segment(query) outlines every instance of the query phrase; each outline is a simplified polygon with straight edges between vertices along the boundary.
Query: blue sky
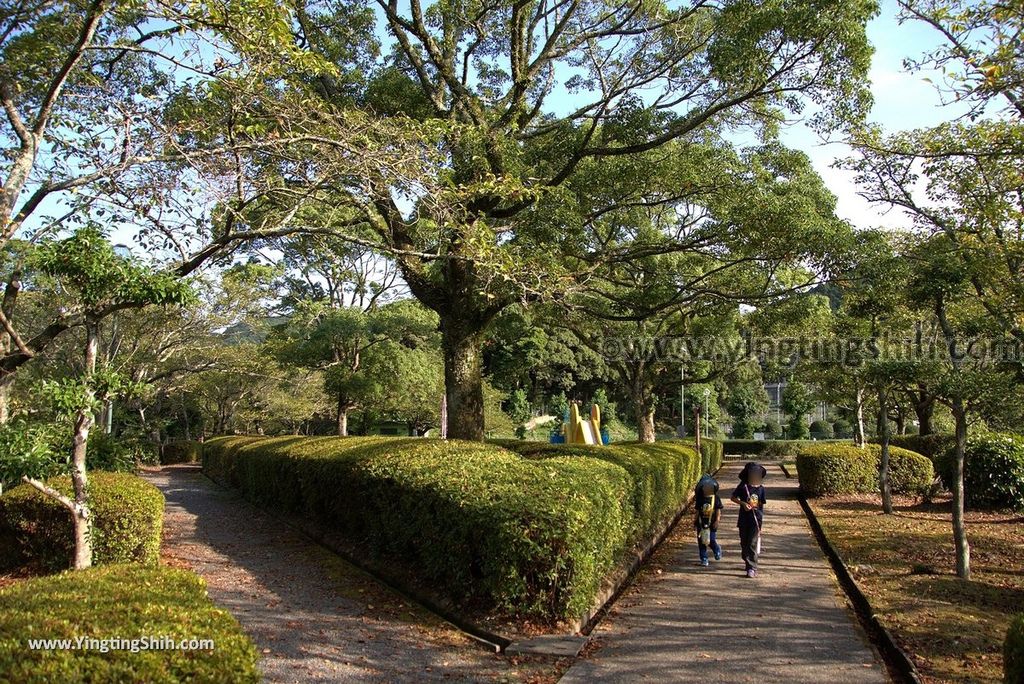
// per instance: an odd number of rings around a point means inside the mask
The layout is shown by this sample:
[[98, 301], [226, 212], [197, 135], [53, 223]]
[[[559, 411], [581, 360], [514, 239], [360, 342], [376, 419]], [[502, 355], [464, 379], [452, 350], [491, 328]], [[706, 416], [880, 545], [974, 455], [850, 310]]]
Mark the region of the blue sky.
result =
[[[935, 73], [908, 73], [903, 64], [904, 58], [920, 56], [938, 44], [936, 31], [918, 22], [898, 23], [896, 0], [882, 0], [880, 14], [868, 26], [869, 37], [875, 49], [870, 76], [874, 104], [870, 118], [888, 131], [896, 131], [936, 125], [960, 112], [953, 106], [943, 106], [940, 95], [933, 84], [924, 80], [930, 76], [938, 80]], [[900, 212], [869, 204], [857, 194], [857, 188], [850, 173], [831, 168], [835, 160], [849, 155], [849, 148], [838, 141], [824, 141], [803, 125], [797, 124], [786, 130], [783, 137], [787, 145], [803, 150], [810, 156], [815, 166], [837, 197], [837, 214], [859, 228], [908, 226], [909, 222]]]

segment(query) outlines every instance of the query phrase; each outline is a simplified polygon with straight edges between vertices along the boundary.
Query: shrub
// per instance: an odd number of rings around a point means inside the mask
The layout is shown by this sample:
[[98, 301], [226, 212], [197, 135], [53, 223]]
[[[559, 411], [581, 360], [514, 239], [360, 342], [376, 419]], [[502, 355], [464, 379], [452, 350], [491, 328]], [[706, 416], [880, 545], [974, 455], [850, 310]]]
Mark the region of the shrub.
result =
[[[208, 597], [203, 580], [191, 572], [163, 567], [146, 568], [134, 565], [114, 565], [22, 581], [0, 591], [0, 681], [31, 683], [64, 682], [259, 682], [258, 652], [231, 614], [214, 606]], [[81, 636], [98, 639], [168, 638], [177, 641], [196, 638], [211, 639], [215, 647], [209, 650], [148, 650], [112, 649], [105, 653], [98, 649], [28, 649], [25, 638], [75, 639]]]
[[[919, 453], [933, 460], [953, 445], [955, 439], [953, 434], [930, 434], [928, 435], [891, 435], [890, 440], [891, 445]], [[879, 443], [879, 438], [869, 440], [873, 443]]]
[[[1010, 508], [1018, 510], [1024, 509], [1024, 438], [1014, 435], [999, 433], [992, 433], [969, 439], [966, 447], [964, 480], [966, 505], [975, 508]], [[955, 442], [935, 458], [935, 467], [947, 488], [951, 488], [955, 474]]]
[[[825, 496], [829, 495], [879, 492], [878, 470], [881, 453], [880, 445], [872, 445], [862, 448], [852, 445], [833, 443], [804, 444], [796, 453], [796, 463], [801, 490], [809, 496]], [[931, 461], [919, 454], [896, 447], [890, 447], [890, 475], [892, 490], [897, 493], [923, 493], [934, 478]]]
[[[133, 475], [122, 473], [92, 472], [89, 479], [90, 502], [93, 519], [93, 560], [95, 564], [131, 562], [154, 565], [158, 560], [163, 517], [164, 497], [154, 486]], [[0, 538], [6, 538], [4, 544], [17, 550], [16, 558], [5, 559], [10, 563], [29, 563], [54, 572], [69, 567], [73, 548], [73, 529], [70, 514], [60, 503], [44, 495], [29, 485], [23, 483], [0, 496]], [[68, 496], [73, 492], [70, 477], [51, 478], [47, 483]]]
[[160, 454], [160, 464], [167, 465], [182, 463], [198, 463], [201, 459], [201, 450], [202, 446], [199, 442], [187, 440], [178, 440], [169, 442], [162, 447]]
[[835, 438], [846, 439], [852, 438], [854, 432], [853, 425], [847, 420], [840, 418], [835, 421], [832, 426], [833, 428], [833, 435]]
[[[724, 457], [724, 443], [720, 440], [705, 438], [701, 438], [701, 474], [709, 473], [713, 473], [720, 468]], [[695, 448], [695, 440], [692, 438], [686, 438], [678, 441]]]
[[699, 475], [700, 462], [693, 450], [684, 444], [591, 446], [516, 441], [504, 442], [519, 453], [493, 445], [447, 440], [379, 438], [280, 438], [224, 437], [206, 442], [203, 451], [204, 470], [211, 476], [239, 487], [250, 500], [314, 519], [337, 530], [363, 550], [371, 562], [397, 563], [431, 584], [449, 600], [551, 620], [576, 617], [589, 607], [603, 579], [637, 538], [684, 504]]
[[816, 439], [833, 439], [834, 433], [832, 424], [821, 420], [815, 420], [810, 425], [810, 435]]
[[90, 434], [87, 455], [87, 465], [90, 470], [117, 472], [135, 472], [137, 462], [146, 460], [145, 448], [137, 442], [120, 439], [100, 431], [94, 431]]
[[[724, 440], [723, 445], [725, 454], [732, 455], [746, 455], [758, 457], [765, 460], [775, 460], [793, 458], [801, 448], [809, 443], [805, 440]], [[835, 443], [849, 444], [848, 440], [834, 440]]]
[[1019, 684], [1024, 681], [1024, 614], [1017, 616], [1011, 623], [1007, 633], [1004, 645], [1004, 684]]
[[70, 436], [65, 429], [53, 423], [16, 420], [0, 427], [0, 493], [18, 484], [23, 476], [44, 480], [67, 470], [67, 455], [62, 451], [61, 444], [70, 444]]

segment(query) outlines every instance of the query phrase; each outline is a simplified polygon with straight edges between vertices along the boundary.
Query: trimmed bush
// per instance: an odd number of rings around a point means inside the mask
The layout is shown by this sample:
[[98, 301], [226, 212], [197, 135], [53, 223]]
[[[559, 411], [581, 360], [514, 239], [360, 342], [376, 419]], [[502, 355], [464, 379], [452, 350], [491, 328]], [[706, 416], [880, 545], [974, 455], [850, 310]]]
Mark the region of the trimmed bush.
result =
[[[858, 493], [877, 493], [879, 489], [878, 472], [881, 450], [880, 445], [869, 445], [865, 448], [835, 443], [806, 444], [796, 453], [796, 464], [801, 489], [807, 496], [822, 496]], [[893, 492], [915, 494], [925, 492], [934, 478], [931, 462], [922, 455], [896, 447], [890, 447], [890, 477]]]
[[201, 452], [202, 446], [199, 442], [187, 440], [178, 440], [169, 442], [163, 446], [160, 452], [160, 464], [167, 465], [183, 463], [197, 463], [201, 461]]
[[[0, 681], [43, 684], [53, 682], [259, 682], [258, 652], [232, 615], [214, 606], [207, 594], [203, 580], [191, 572], [163, 567], [142, 567], [135, 565], [114, 565], [21, 581], [0, 591]], [[26, 639], [78, 639], [172, 639], [176, 642], [194, 639], [212, 639], [215, 648], [202, 650], [110, 649], [106, 654], [95, 648], [69, 649], [28, 649]]]
[[821, 420], [815, 420], [810, 425], [810, 435], [816, 439], [831, 439], [834, 435], [833, 427], [831, 423]]
[[1004, 684], [1021, 684], [1024, 680], [1024, 614], [1017, 616], [1011, 623], [1007, 633], [1004, 645]]
[[[155, 487], [136, 476], [124, 473], [93, 472], [89, 474], [90, 502], [93, 518], [93, 564], [133, 562], [152, 565], [158, 562], [165, 497]], [[0, 538], [5, 539], [0, 545], [17, 550], [15, 556], [3, 560], [15, 564], [28, 563], [50, 572], [69, 568], [73, 549], [73, 528], [70, 513], [58, 502], [44, 495], [29, 485], [23, 483], [0, 496]], [[70, 497], [73, 491], [70, 477], [51, 478], [47, 483]]]
[[[1024, 511], [1024, 438], [1015, 435], [1000, 433], [992, 433], [970, 438], [966, 446], [964, 480], [966, 505], [973, 508], [1009, 508]], [[955, 442], [935, 458], [935, 466], [945, 486], [951, 489], [955, 473]]]
[[[744, 455], [755, 456], [765, 460], [776, 460], [792, 458], [799, 452], [802, 447], [811, 443], [806, 440], [725, 440], [723, 443], [725, 455]], [[850, 444], [850, 440], [820, 440], [814, 443], [828, 442], [826, 443]]]
[[590, 606], [604, 578], [637, 539], [684, 504], [699, 475], [700, 459], [687, 445], [618, 445], [606, 447], [508, 441], [517, 453], [494, 445], [447, 440], [358, 437], [298, 438], [221, 437], [205, 443], [203, 453], [204, 470], [213, 477], [236, 486], [253, 501], [310, 518], [335, 529], [362, 549], [371, 562], [399, 564], [455, 602], [547, 620], [574, 618]]
[[[891, 435], [890, 440], [890, 445], [916, 452], [934, 460], [954, 444], [955, 438], [953, 434], [931, 434], [929, 435]], [[879, 438], [869, 440], [873, 443], [880, 443]]]

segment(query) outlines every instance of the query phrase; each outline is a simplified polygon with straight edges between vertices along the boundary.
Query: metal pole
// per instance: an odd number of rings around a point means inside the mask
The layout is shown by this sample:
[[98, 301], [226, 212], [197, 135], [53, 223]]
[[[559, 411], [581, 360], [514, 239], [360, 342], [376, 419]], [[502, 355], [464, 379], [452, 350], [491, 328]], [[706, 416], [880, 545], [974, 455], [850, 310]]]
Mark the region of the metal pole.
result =
[[681, 379], [680, 400], [681, 398], [680, 417], [681, 421], [680, 428], [680, 437], [685, 437], [685, 367], [681, 364]]

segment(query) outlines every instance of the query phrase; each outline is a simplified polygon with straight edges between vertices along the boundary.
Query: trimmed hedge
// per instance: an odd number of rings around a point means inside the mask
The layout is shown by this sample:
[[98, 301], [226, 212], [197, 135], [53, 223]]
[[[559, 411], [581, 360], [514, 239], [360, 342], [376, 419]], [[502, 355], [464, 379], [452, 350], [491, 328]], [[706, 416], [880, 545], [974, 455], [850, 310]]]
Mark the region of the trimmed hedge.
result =
[[183, 463], [197, 463], [201, 461], [202, 444], [196, 441], [184, 440], [178, 440], [169, 442], [162, 447], [160, 453], [160, 464], [167, 465]]
[[[964, 480], [966, 505], [973, 508], [1007, 508], [1024, 511], [1024, 438], [1016, 435], [1001, 433], [992, 433], [969, 438], [966, 447]], [[935, 467], [947, 488], [951, 488], [955, 473], [955, 442], [934, 459]]]
[[[881, 451], [880, 445], [869, 445], [865, 448], [833, 443], [819, 444], [805, 444], [796, 455], [796, 464], [801, 489], [807, 496], [822, 496], [858, 493], [877, 493], [879, 489], [878, 474]], [[896, 447], [890, 447], [890, 477], [893, 492], [917, 494], [927, 490], [934, 478], [932, 462], [920, 454]]]
[[687, 445], [618, 445], [606, 447], [508, 441], [519, 453], [490, 444], [416, 438], [372, 437], [275, 438], [223, 437], [208, 441], [203, 448], [204, 470], [214, 478], [236, 486], [252, 501], [308, 517], [334, 528], [362, 548], [373, 562], [398, 563], [453, 601], [545, 620], [573, 619], [589, 608], [605, 577], [637, 539], [684, 504], [699, 477], [700, 459]]
[[837, 440], [820, 440], [816, 441], [802, 440], [726, 440], [722, 441], [725, 455], [745, 455], [756, 456], [766, 460], [785, 459], [794, 457], [803, 447], [812, 444], [851, 444], [850, 440], [843, 439]]
[[[17, 582], [0, 591], [0, 681], [44, 684], [52, 682], [260, 682], [257, 649], [230, 614], [212, 605], [202, 579], [190, 572], [163, 567], [148, 568], [135, 565], [113, 565]], [[155, 650], [110, 649], [104, 654], [99, 648], [63, 649], [29, 649], [27, 639], [78, 639], [172, 639], [176, 642], [194, 639], [212, 639], [215, 647], [209, 650]]]
[[[933, 460], [954, 444], [955, 438], [953, 434], [931, 434], [927, 435], [890, 435], [890, 445], [916, 452]], [[881, 443], [877, 437], [868, 441], [877, 444]]]
[[[701, 438], [701, 460], [702, 474], [708, 474], [713, 473], [721, 467], [724, 457], [724, 441], [706, 438]], [[678, 441], [691, 446], [695, 448], [695, 440], [692, 438], [686, 438]]]
[[[91, 472], [89, 476], [90, 502], [93, 519], [93, 564], [133, 562], [152, 565], [158, 562], [165, 498], [157, 488], [138, 477], [127, 473]], [[0, 559], [9, 568], [26, 562], [48, 571], [58, 571], [69, 567], [73, 549], [73, 527], [70, 513], [58, 502], [42, 494], [28, 484], [21, 484], [0, 496], [0, 547], [15, 551], [7, 559]], [[48, 479], [48, 484], [70, 497], [73, 490], [69, 476]]]
[[1004, 645], [1004, 684], [1021, 684], [1024, 680], [1024, 613], [1016, 617], [1011, 623], [1007, 633]]

